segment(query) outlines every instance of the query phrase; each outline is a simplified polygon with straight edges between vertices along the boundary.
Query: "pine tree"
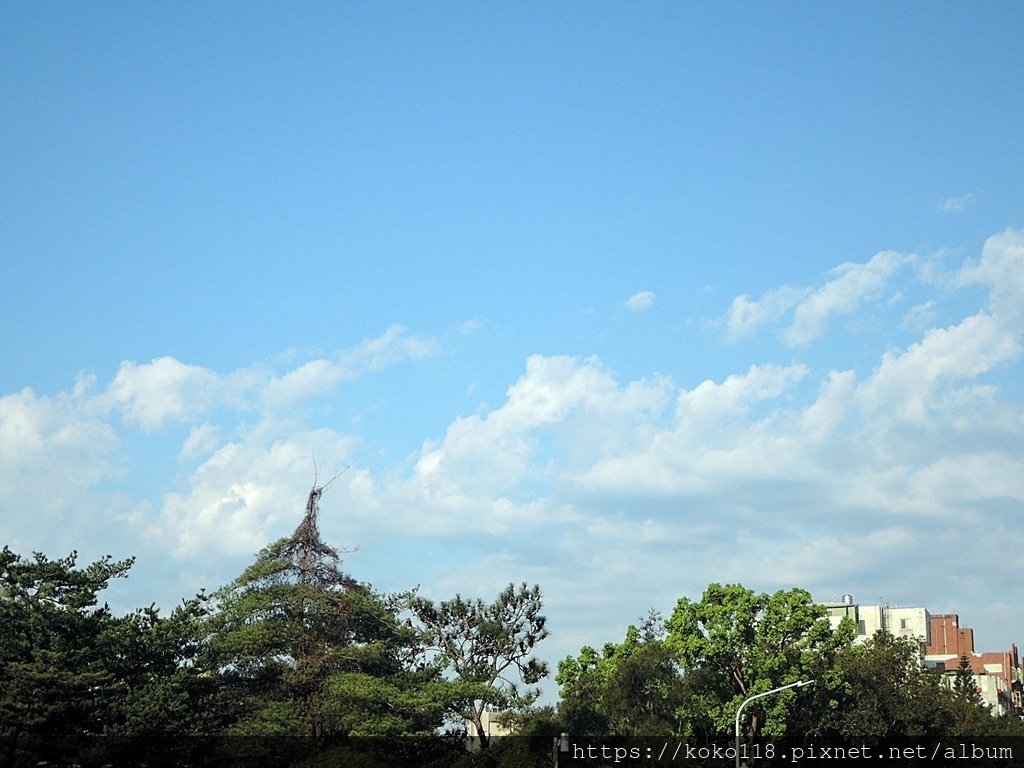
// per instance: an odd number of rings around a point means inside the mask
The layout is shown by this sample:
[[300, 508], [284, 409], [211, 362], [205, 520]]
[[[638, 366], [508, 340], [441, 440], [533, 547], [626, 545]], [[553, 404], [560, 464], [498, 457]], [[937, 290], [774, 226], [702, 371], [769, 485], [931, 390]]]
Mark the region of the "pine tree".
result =
[[964, 652], [960, 658], [958, 667], [955, 673], [953, 685], [954, 694], [957, 699], [966, 703], [977, 704], [983, 703], [975, 682], [968, 655]]
[[39, 553], [26, 560], [5, 547], [0, 558], [0, 766], [72, 763], [82, 765], [113, 763], [126, 766], [159, 752], [164, 766], [179, 758], [188, 762], [188, 751], [197, 744], [195, 737], [215, 726], [214, 683], [197, 664], [200, 620], [205, 610], [202, 597], [185, 602], [165, 618], [152, 606], [118, 617], [98, 597], [112, 579], [126, 576], [133, 560], [113, 561], [109, 556], [84, 567], [76, 566], [76, 554], [54, 561]]
[[282, 737], [299, 739], [316, 748], [364, 737], [402, 737], [431, 735], [441, 722], [447, 701], [439, 670], [424, 662], [419, 633], [397, 616], [407, 595], [384, 596], [342, 571], [339, 551], [322, 540], [318, 525], [319, 503], [325, 487], [314, 486], [309, 494], [303, 518], [292, 535], [267, 546], [236, 580], [215, 594], [217, 610], [209, 625], [211, 652], [226, 681], [236, 691], [240, 706], [232, 733], [248, 737]]
[[539, 696], [539, 689], [519, 687], [519, 682], [532, 687], [548, 674], [547, 663], [533, 657], [535, 645], [548, 636], [545, 616], [541, 615], [542, 601], [539, 585], [528, 588], [525, 582], [517, 588], [511, 582], [490, 605], [479, 599], [467, 600], [459, 596], [436, 605], [425, 599], [415, 600], [413, 607], [442, 664], [454, 675], [461, 698], [454, 705], [454, 712], [472, 725], [473, 734], [483, 748], [488, 746], [489, 738], [483, 720], [486, 709], [495, 708], [509, 714], [523, 714]]

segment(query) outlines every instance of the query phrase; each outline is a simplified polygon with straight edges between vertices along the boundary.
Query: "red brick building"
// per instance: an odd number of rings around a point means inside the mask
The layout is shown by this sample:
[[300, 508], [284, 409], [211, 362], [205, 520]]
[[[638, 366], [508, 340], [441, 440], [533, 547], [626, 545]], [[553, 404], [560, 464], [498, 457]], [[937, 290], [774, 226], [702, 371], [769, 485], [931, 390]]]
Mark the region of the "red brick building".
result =
[[956, 614], [930, 615], [930, 642], [926, 649], [925, 660], [929, 667], [954, 672], [958, 667], [962, 656], [966, 655], [973, 675], [979, 676], [986, 675], [1000, 678], [1005, 682], [1006, 692], [1012, 696], [1012, 703], [1006, 702], [1012, 711], [1020, 712], [1022, 708], [1022, 687], [1017, 645], [1011, 645], [1010, 651], [975, 653], [973, 630], [968, 627], [962, 627]]
[[954, 655], [958, 658], [965, 653], [969, 655], [974, 655], [974, 642], [973, 629], [959, 626], [959, 618], [957, 614], [930, 615], [931, 632], [930, 636], [931, 642], [926, 651], [926, 655]]

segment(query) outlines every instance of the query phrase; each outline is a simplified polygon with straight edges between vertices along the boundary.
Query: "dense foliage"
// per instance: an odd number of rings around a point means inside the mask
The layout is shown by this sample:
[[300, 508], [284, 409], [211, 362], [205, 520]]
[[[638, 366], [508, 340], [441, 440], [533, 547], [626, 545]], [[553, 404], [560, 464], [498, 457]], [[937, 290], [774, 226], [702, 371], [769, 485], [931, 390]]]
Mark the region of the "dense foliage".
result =
[[[1018, 761], [1024, 757], [1024, 727], [1018, 717], [993, 718], [974, 690], [965, 659], [951, 688], [943, 685], [940, 673], [923, 668], [920, 643], [883, 632], [855, 646], [853, 625], [847, 618], [833, 631], [822, 607], [814, 604], [807, 592], [797, 589], [761, 595], [738, 585], [711, 584], [699, 601], [681, 598], [663, 630], [653, 616], [640, 628], [630, 626], [622, 643], [606, 643], [600, 652], [589, 646], [558, 664], [560, 692], [559, 723], [589, 743], [610, 743], [618, 738], [649, 745], [667, 740], [697, 746], [732, 747], [738, 708], [747, 698], [800, 681], [815, 682], [751, 701], [741, 712], [741, 741], [752, 764], [769, 763], [757, 747], [771, 744], [776, 756], [816, 746], [869, 748], [882, 751], [961, 742], [1013, 744]], [[643, 749], [636, 765], [645, 765]]]
[[81, 763], [153, 764], [159, 760], [186, 759], [199, 742], [182, 737], [214, 731], [220, 726], [217, 683], [196, 664], [201, 645], [200, 622], [205, 613], [203, 597], [186, 601], [165, 618], [153, 606], [116, 618], [105, 604], [99, 607], [97, 595], [112, 579], [126, 576], [131, 560], [114, 562], [108, 557], [82, 568], [76, 567], [76, 554], [53, 561], [40, 554], [26, 560], [5, 547], [0, 556], [0, 753], [0, 766], [75, 761]]
[[685, 678], [674, 654], [664, 642], [664, 631], [659, 617], [652, 613], [640, 628], [630, 625], [622, 643], [605, 643], [600, 652], [589, 646], [582, 648], [579, 657], [568, 657], [559, 663], [556, 679], [562, 690], [561, 713], [567, 729], [572, 733], [642, 736], [674, 738], [682, 732], [682, 711], [690, 698]]
[[80, 568], [74, 555], [53, 562], [40, 553], [28, 560], [4, 548], [0, 564], [0, 768], [46, 765], [108, 766], [237, 765], [448, 765], [466, 759], [466, 727], [480, 731], [482, 708], [493, 705], [524, 718], [538, 693], [516, 683], [534, 684], [547, 673], [543, 662], [533, 657], [534, 646], [546, 636], [539, 587], [507, 588], [492, 603], [458, 598], [435, 605], [414, 593], [384, 595], [342, 571], [339, 551], [320, 539], [317, 505], [324, 488], [314, 487], [296, 532], [265, 547], [239, 577], [210, 596], [198, 595], [164, 616], [153, 606], [117, 617], [98, 597], [112, 579], [126, 576], [133, 561], [107, 558]]

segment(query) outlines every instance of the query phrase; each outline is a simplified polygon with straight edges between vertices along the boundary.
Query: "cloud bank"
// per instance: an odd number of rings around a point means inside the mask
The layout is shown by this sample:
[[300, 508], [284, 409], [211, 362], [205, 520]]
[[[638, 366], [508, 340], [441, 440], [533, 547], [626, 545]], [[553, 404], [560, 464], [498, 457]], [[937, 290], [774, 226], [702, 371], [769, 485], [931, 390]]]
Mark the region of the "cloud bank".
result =
[[[950, 281], [954, 288], [984, 288], [983, 303], [942, 326], [932, 324], [944, 299], [940, 294], [914, 307], [909, 343], [877, 349], [871, 366], [821, 367], [812, 360], [758, 360], [722, 377], [682, 384], [656, 372], [625, 382], [599, 357], [531, 355], [498, 404], [451, 418], [443, 434], [424, 436], [417, 451], [374, 470], [352, 425], [321, 420], [293, 406], [335, 398], [353, 382], [437, 354], [440, 342], [395, 328], [346, 350], [275, 372], [262, 365], [223, 374], [165, 356], [147, 363], [125, 362], [106, 386], [85, 375], [69, 391], [46, 397], [27, 389], [0, 398], [0, 495], [5, 525], [24, 541], [38, 541], [56, 522], [77, 520], [79, 532], [111, 519], [100, 503], [130, 472], [133, 440], [164, 436], [171, 443], [174, 470], [155, 480], [149, 495], [112, 506], [132, 510], [130, 533], [184, 564], [217, 558], [243, 558], [294, 527], [311, 480], [313, 455], [348, 468], [325, 498], [324, 534], [342, 545], [357, 541], [371, 566], [374, 551], [399, 554], [402, 568], [421, 563], [425, 590], [482, 594], [510, 580], [540, 581], [548, 595], [553, 625], [563, 627], [554, 655], [615, 637], [650, 606], [668, 609], [680, 594], [696, 595], [710, 580], [739, 581], [767, 589], [800, 585], [826, 599], [849, 591], [869, 602], [877, 597], [981, 614], [1024, 599], [1017, 575], [1023, 538], [1018, 522], [1024, 509], [1024, 416], [1019, 386], [1024, 320], [1024, 232], [1009, 230], [989, 238], [977, 259], [966, 260]], [[785, 319], [778, 337], [788, 349], [808, 350], [827, 333], [832, 317], [851, 316], [885, 299], [898, 279], [925, 291], [913, 255], [884, 251], [860, 264], [841, 264], [817, 287], [781, 286], [755, 300], [740, 295], [727, 315], [730, 339]], [[409, 375], [409, 396], [416, 397], [416, 376]], [[1024, 631], [1011, 621], [1006, 633]]]

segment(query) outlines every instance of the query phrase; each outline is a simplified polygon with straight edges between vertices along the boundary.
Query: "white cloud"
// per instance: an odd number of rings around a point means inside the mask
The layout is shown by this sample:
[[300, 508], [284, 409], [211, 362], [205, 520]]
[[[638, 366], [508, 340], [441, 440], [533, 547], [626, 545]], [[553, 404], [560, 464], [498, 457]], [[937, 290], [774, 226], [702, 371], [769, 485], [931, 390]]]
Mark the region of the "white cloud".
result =
[[216, 373], [203, 367], [185, 364], [171, 357], [164, 356], [144, 365], [129, 360], [122, 363], [115, 378], [108, 389], [108, 395], [122, 409], [127, 422], [148, 432], [157, 431], [167, 420], [184, 421], [193, 418], [213, 404], [220, 378]]
[[94, 489], [104, 481], [120, 478], [125, 468], [122, 442], [112, 425], [105, 421], [105, 411], [95, 400], [92, 377], [80, 377], [73, 391], [50, 397], [38, 395], [30, 388], [0, 398], [0, 526], [4, 531], [5, 544], [28, 549], [42, 549], [42, 541], [65, 550], [86, 547], [75, 537], [88, 537], [89, 515], [99, 515], [91, 524], [102, 526], [120, 508], [116, 501]]
[[469, 335], [479, 330], [484, 327], [484, 323], [482, 319], [478, 318], [472, 318], [461, 325], [458, 329], [457, 333], [460, 335]]
[[722, 382], [705, 381], [690, 391], [682, 390], [677, 397], [673, 423], [660, 429], [644, 429], [642, 439], [620, 441], [620, 445], [634, 450], [620, 450], [617, 455], [604, 455], [572, 479], [578, 487], [645, 496], [665, 496], [710, 493], [714, 488], [728, 485], [737, 475], [774, 476], [780, 472], [779, 465], [788, 453], [771, 439], [769, 426], [775, 421], [774, 411], [761, 420], [748, 421], [746, 417], [753, 405], [779, 398], [791, 385], [807, 375], [807, 366], [797, 364], [786, 367], [772, 366], [752, 366], [745, 374], [729, 376]]
[[851, 370], [843, 371], [829, 371], [828, 378], [821, 383], [818, 397], [814, 402], [803, 408], [800, 417], [800, 429], [809, 441], [821, 442], [834, 433], [848, 416], [851, 398], [855, 385], [855, 372]]
[[880, 299], [889, 279], [899, 268], [911, 259], [907, 255], [888, 251], [878, 253], [866, 264], [844, 264], [832, 271], [838, 276], [811, 294], [795, 307], [793, 324], [782, 332], [782, 337], [788, 343], [795, 346], [805, 346], [825, 333], [830, 316], [837, 314], [850, 314], [864, 303]]
[[937, 317], [936, 304], [935, 300], [928, 300], [928, 301], [914, 306], [907, 312], [901, 325], [906, 330], [919, 331], [923, 330], [935, 321]]
[[[285, 506], [283, 486], [294, 492], [295, 481], [279, 479], [301, 466], [308, 476], [318, 444], [328, 461], [345, 456], [354, 438], [320, 433], [275, 414], [285, 404], [330, 394], [338, 385], [404, 360], [421, 358], [436, 352], [436, 341], [408, 334], [399, 326], [393, 326], [380, 336], [363, 342], [329, 360], [313, 360], [274, 377], [262, 363], [224, 374], [164, 356], [147, 363], [124, 361], [105, 390], [97, 391], [96, 376], [80, 376], [72, 392], [44, 398], [27, 389], [0, 399], [0, 515], [11, 515], [9, 530], [35, 535], [67, 516], [75, 515], [75, 525], [60, 523], [66, 532], [90, 525], [104, 526], [111, 515], [125, 515], [134, 502], [116, 493], [112, 496], [93, 492], [96, 485], [122, 478], [132, 468], [118, 428], [138, 429], [147, 434], [160, 433], [173, 425], [190, 424], [189, 434], [176, 453], [179, 462], [204, 461], [186, 481], [187, 490], [168, 494], [164, 501], [159, 524], [151, 527], [175, 553], [191, 553], [207, 546], [229, 552], [248, 551], [276, 522], [275, 504]], [[129, 517], [146, 525], [142, 502]], [[146, 465], [160, 465], [156, 456], [145, 456]], [[23, 519], [15, 519], [20, 509], [33, 511]], [[297, 484], [300, 494], [309, 477]]]
[[344, 382], [353, 381], [369, 373], [373, 373], [407, 360], [417, 360], [436, 354], [437, 339], [408, 335], [401, 325], [392, 325], [385, 333], [376, 338], [363, 341], [350, 350], [339, 355], [335, 360], [319, 359], [313, 360], [279, 377], [272, 378], [264, 387], [261, 394], [263, 405], [273, 409], [282, 409], [298, 401], [325, 394]]
[[313, 477], [313, 456], [326, 456], [335, 461], [343, 461], [350, 455], [355, 440], [325, 428], [308, 431], [298, 431], [286, 424], [263, 423], [239, 440], [220, 447], [189, 476], [186, 490], [166, 494], [157, 520], [148, 527], [148, 537], [159, 541], [179, 557], [193, 557], [210, 550], [235, 555], [255, 552], [271, 541], [290, 532], [298, 523]]
[[967, 194], [955, 197], [950, 197], [941, 201], [939, 205], [939, 210], [945, 213], [959, 213], [972, 206], [976, 198], [975, 193], [967, 193]]
[[179, 458], [183, 460], [192, 459], [211, 454], [217, 447], [219, 442], [219, 427], [209, 424], [203, 424], [191, 427], [189, 436], [179, 452]]
[[968, 261], [960, 272], [958, 282], [963, 286], [982, 284], [989, 288], [989, 305], [994, 315], [1009, 328], [1018, 332], [1024, 329], [1024, 231], [1008, 229], [987, 239], [983, 249], [981, 259], [977, 261]]
[[290, 405], [300, 400], [327, 393], [344, 380], [353, 378], [353, 374], [341, 366], [324, 359], [318, 359], [309, 362], [279, 377], [275, 377], [268, 382], [261, 392], [263, 403], [269, 407], [280, 408]]
[[631, 295], [623, 305], [632, 312], [640, 312], [645, 311], [653, 305], [655, 298], [655, 293], [650, 291], [642, 291]]
[[407, 360], [418, 360], [436, 353], [437, 340], [408, 334], [401, 326], [393, 325], [381, 336], [363, 341], [332, 359], [316, 359], [305, 363], [279, 376], [274, 376], [261, 364], [222, 375], [201, 366], [189, 365], [167, 355], [145, 364], [124, 360], [107, 390], [106, 403], [123, 411], [125, 422], [146, 432], [158, 431], [168, 422], [185, 423], [194, 422], [219, 404], [244, 411], [258, 406], [278, 410], [298, 401], [328, 394], [341, 384]]
[[805, 347], [825, 333], [832, 315], [850, 315], [864, 304], [881, 298], [893, 274], [904, 265], [915, 261], [916, 257], [886, 250], [877, 254], [866, 263], [845, 263], [832, 270], [834, 277], [819, 288], [797, 288], [787, 285], [767, 292], [758, 300], [752, 300], [746, 295], [736, 297], [732, 302], [727, 323], [728, 339], [734, 340], [751, 333], [760, 326], [778, 320], [793, 309], [793, 322], [780, 333], [782, 340], [792, 346]]
[[437, 354], [438, 341], [434, 338], [424, 338], [414, 335], [408, 335], [405, 328], [396, 324], [388, 328], [386, 332], [377, 338], [363, 341], [342, 357], [341, 364], [349, 375], [358, 376], [368, 372], [375, 372], [392, 365], [408, 360], [417, 360]]
[[733, 300], [728, 321], [728, 336], [731, 341], [753, 333], [759, 326], [777, 320], [811, 293], [810, 288], [795, 288], [788, 285], [765, 293], [760, 300], [754, 301], [746, 295], [738, 296]]
[[92, 468], [71, 479], [86, 484], [92, 484], [112, 470], [109, 457], [119, 449], [120, 441], [112, 427], [102, 421], [96, 409], [91, 407], [88, 396], [62, 393], [53, 398], [37, 396], [29, 387], [20, 392], [0, 398], [0, 462], [13, 473], [29, 471], [44, 473], [59, 470], [59, 459], [77, 456], [87, 459], [87, 466]]
[[677, 401], [677, 421], [685, 426], [691, 432], [694, 424], [715, 425], [727, 416], [745, 414], [748, 405], [764, 400], [777, 398], [790, 384], [803, 378], [808, 372], [808, 368], [800, 363], [784, 367], [769, 365], [752, 365], [746, 373], [729, 375], [721, 384], [708, 379], [692, 390], [680, 392]]
[[[825, 598], [850, 591], [863, 600], [913, 601], [938, 611], [980, 599], [1007, 604], [1024, 598], [1012, 561], [991, 556], [993, 540], [1008, 552], [1024, 544], [1012, 521], [1024, 510], [1024, 465], [1018, 451], [1024, 435], [1024, 409], [1018, 389], [1001, 384], [1019, 378], [1024, 290], [1024, 234], [1011, 229], [988, 240], [979, 258], [964, 265], [954, 281], [923, 296], [915, 285], [911, 343], [875, 350], [873, 363], [751, 360], [686, 389], [659, 374], [622, 380], [597, 358], [532, 355], [501, 401], [464, 416], [455, 415], [402, 461], [390, 461], [337, 427], [314, 428], [286, 406], [304, 400], [323, 403], [345, 380], [435, 352], [434, 342], [394, 329], [353, 349], [271, 373], [255, 366], [223, 376], [164, 357], [162, 367], [126, 365], [119, 385], [101, 393], [85, 378], [72, 393], [44, 399], [27, 390], [0, 399], [0, 499], [24, 502], [35, 489], [21, 481], [22, 472], [54, 455], [77, 488], [66, 497], [78, 504], [93, 484], [115, 477], [124, 447], [113, 426], [112, 407], [124, 407], [124, 422], [159, 431], [182, 421], [191, 427], [166, 487], [139, 516], [155, 543], [192, 564], [248, 555], [296, 526], [312, 479], [312, 457], [338, 467], [351, 465], [325, 498], [321, 523], [327, 541], [362, 546], [359, 559], [384, 573], [420, 569], [432, 594], [442, 597], [457, 591], [488, 596], [509, 580], [540, 580], [563, 644], [543, 651], [548, 659], [617, 637], [651, 605], [666, 611], [681, 594], [697, 595], [710, 580], [739, 581], [763, 590], [800, 585]], [[819, 336], [834, 316], [856, 314], [884, 296], [894, 273], [913, 258], [885, 252], [862, 264], [843, 265], [816, 288], [785, 288], [733, 304], [736, 333], [793, 315], [785, 334], [794, 343]], [[948, 290], [979, 285], [987, 295], [946, 327], [923, 330]], [[958, 562], [957, 585], [942, 579], [947, 562]], [[209, 380], [213, 395], [189, 389]], [[31, 476], [36, 487], [49, 479], [42, 473]]]
[[581, 464], [604, 451], [613, 450], [661, 413], [670, 401], [670, 384], [666, 379], [640, 380], [620, 389], [612, 374], [595, 359], [532, 356], [528, 359], [525, 374], [508, 390], [506, 403], [483, 414], [457, 418], [449, 426], [443, 441], [427, 441], [416, 459], [410, 477], [394, 484], [388, 491], [399, 495], [407, 508], [433, 509], [442, 519], [421, 518], [424, 524], [449, 531], [453, 525], [467, 531], [474, 529], [494, 531], [539, 524], [564, 517], [567, 511], [542, 500], [518, 504], [509, 497], [523, 483], [549, 484], [559, 470], [549, 464], [551, 457], [544, 442], [558, 442], [558, 463]]
[[[942, 395], [965, 380], [971, 380], [1000, 364], [1017, 358], [1021, 351], [1020, 343], [989, 314], [983, 312], [966, 318], [960, 324], [943, 329], [930, 329], [921, 341], [912, 344], [903, 352], [886, 352], [871, 377], [858, 387], [855, 398], [862, 410], [887, 420], [909, 421], [921, 425], [929, 424], [931, 411], [942, 403]], [[940, 388], [944, 381], [946, 389]]]

